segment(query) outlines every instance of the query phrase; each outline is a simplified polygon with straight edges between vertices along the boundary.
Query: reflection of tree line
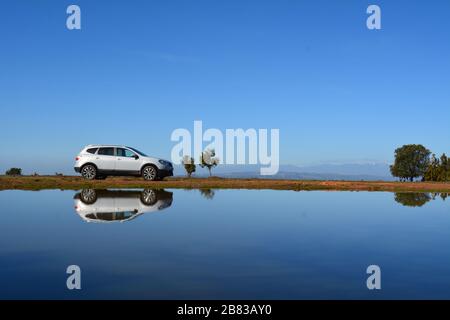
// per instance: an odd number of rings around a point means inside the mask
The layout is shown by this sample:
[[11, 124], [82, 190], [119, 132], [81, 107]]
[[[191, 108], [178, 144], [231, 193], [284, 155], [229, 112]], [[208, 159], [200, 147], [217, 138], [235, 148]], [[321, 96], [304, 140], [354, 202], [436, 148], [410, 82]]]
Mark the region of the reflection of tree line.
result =
[[395, 201], [405, 206], [414, 207], [420, 207], [424, 205], [428, 202], [432, 200], [434, 200], [438, 197], [445, 201], [448, 196], [449, 198], [450, 194], [450, 193], [395, 193]]
[[207, 188], [200, 188], [196, 189], [183, 189], [186, 191], [193, 191], [195, 190], [199, 192], [201, 196], [208, 200], [212, 200], [215, 196], [215, 190]]
[[[414, 207], [420, 207], [426, 204], [426, 203], [439, 197], [444, 201], [450, 196], [450, 193], [395, 193], [395, 201], [405, 206]], [[215, 195], [215, 191], [212, 189], [198, 189], [200, 193], [204, 198], [209, 200], [213, 199]]]

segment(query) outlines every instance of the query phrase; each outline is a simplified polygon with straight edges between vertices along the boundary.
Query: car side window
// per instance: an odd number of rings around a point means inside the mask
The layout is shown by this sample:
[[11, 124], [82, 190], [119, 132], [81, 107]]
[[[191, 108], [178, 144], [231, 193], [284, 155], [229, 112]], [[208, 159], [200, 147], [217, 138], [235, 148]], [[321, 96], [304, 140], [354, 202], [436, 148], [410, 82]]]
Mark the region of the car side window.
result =
[[125, 150], [121, 148], [116, 148], [116, 156], [120, 157], [124, 157], [125, 155]]
[[131, 157], [129, 158], [136, 156], [134, 155], [136, 154], [131, 151], [127, 149], [122, 148], [118, 148], [116, 149], [117, 151], [117, 156], [122, 157]]
[[114, 148], [108, 147], [106, 148], [99, 148], [98, 153], [96, 154], [100, 155], [103, 155], [114, 156]]
[[135, 157], [136, 155], [135, 153], [129, 150], [125, 149], [125, 156], [128, 157]]
[[97, 152], [98, 148], [90, 148], [86, 150], [87, 153], [94, 154]]

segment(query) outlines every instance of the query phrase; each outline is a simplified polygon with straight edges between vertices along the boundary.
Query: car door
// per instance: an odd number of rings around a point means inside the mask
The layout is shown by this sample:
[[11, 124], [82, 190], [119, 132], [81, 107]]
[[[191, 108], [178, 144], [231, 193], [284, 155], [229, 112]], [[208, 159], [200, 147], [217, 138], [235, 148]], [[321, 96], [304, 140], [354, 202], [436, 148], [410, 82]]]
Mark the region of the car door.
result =
[[137, 213], [139, 208], [140, 200], [140, 194], [134, 191], [122, 191], [121, 195], [120, 197], [116, 197], [115, 207], [117, 212], [130, 212]]
[[139, 173], [140, 169], [140, 165], [139, 156], [134, 152], [128, 149], [124, 148], [116, 148], [116, 156], [117, 160], [116, 165], [116, 171], [119, 171], [127, 173]]
[[97, 152], [95, 159], [95, 163], [100, 171], [114, 171], [116, 168], [116, 160], [114, 147], [100, 147], [98, 151]]

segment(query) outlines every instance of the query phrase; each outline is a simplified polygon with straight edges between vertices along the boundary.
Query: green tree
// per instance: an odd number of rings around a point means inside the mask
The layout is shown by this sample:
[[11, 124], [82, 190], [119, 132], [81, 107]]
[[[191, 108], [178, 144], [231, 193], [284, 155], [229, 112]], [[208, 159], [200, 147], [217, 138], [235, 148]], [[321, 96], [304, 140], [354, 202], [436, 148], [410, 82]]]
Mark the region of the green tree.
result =
[[395, 150], [395, 160], [394, 164], [390, 166], [391, 173], [394, 177], [398, 177], [402, 180], [407, 180], [414, 181], [414, 177], [415, 178], [423, 177], [428, 168], [430, 161], [430, 151], [423, 146], [419, 145], [411, 144], [413, 145], [405, 145]]
[[438, 159], [433, 153], [430, 163], [424, 176], [424, 181], [433, 181], [444, 182], [450, 180], [450, 162], [447, 156], [444, 154]]
[[188, 177], [191, 177], [192, 173], [194, 173], [196, 170], [196, 166], [194, 163], [194, 159], [191, 157], [186, 155], [183, 159], [183, 164]]
[[431, 155], [431, 160], [426, 171], [424, 175], [424, 180], [427, 181], [438, 181], [440, 175], [441, 169], [441, 165], [439, 159], [436, 158], [435, 154]]
[[205, 167], [208, 169], [210, 177], [211, 175], [211, 169], [219, 164], [219, 160], [216, 156], [215, 151], [214, 149], [210, 149], [203, 151], [200, 157], [200, 165], [203, 169]]
[[11, 169], [7, 170], [5, 174], [11, 176], [21, 175], [22, 173], [22, 169], [20, 168], [9, 168]]
[[441, 156], [440, 161], [440, 163], [439, 176], [437, 181], [444, 181], [442, 182], [449, 181], [450, 179], [450, 165], [449, 160], [445, 153]]

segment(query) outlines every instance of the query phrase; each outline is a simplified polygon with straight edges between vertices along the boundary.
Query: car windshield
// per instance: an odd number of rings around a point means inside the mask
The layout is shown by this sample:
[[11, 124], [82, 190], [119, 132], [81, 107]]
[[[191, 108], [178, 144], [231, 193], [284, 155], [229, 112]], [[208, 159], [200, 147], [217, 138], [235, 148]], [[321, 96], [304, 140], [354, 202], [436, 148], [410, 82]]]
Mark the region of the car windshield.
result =
[[140, 155], [146, 157], [148, 156], [144, 153], [134, 148], [130, 147], [127, 147], [130, 149], [134, 151]]

